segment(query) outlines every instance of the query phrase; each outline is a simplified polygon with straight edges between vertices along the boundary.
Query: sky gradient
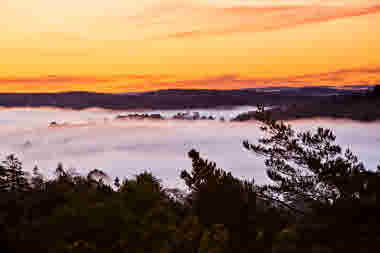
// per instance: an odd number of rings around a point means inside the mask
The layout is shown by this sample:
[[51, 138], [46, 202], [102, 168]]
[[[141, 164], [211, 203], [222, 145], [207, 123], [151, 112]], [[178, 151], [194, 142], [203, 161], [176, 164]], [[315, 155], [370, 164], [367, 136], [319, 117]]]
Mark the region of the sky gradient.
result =
[[70, 91], [123, 92], [178, 88], [232, 89], [284, 85], [288, 86], [380, 84], [380, 0], [165, 0], [141, 0], [137, 1], [117, 0], [67, 0], [63, 1], [41, 0], [0, 1], [0, 92], [47, 92]]

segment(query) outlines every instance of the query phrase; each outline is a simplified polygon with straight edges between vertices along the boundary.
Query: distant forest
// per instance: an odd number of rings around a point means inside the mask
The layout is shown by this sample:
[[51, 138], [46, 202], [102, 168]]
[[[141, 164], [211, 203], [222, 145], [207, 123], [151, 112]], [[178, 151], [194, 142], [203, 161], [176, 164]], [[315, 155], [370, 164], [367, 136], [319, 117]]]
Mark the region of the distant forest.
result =
[[0, 93], [0, 106], [7, 107], [41, 107], [45, 106], [72, 109], [84, 109], [92, 107], [96, 107], [108, 109], [118, 109], [122, 110], [131, 109], [179, 109], [202, 108], [212, 108], [223, 106], [258, 105], [257, 104], [271, 105], [294, 104], [317, 104], [329, 101], [334, 97], [351, 96], [361, 96], [366, 94], [372, 90], [373, 86], [363, 86], [363, 90], [356, 88], [349, 87], [345, 89], [341, 89], [330, 87], [305, 87], [301, 88], [287, 87], [278, 87], [255, 89], [231, 90], [166, 90], [138, 93], [112, 94], [80, 92], [52, 93]]
[[[317, 117], [321, 117], [339, 119], [347, 119], [367, 122], [380, 120], [380, 86], [376, 86], [373, 90], [362, 94], [339, 95], [335, 95], [324, 97], [318, 101], [317, 99], [312, 99], [306, 103], [302, 101], [296, 101], [292, 103], [283, 104], [270, 110], [272, 118], [278, 120], [291, 120]], [[233, 119], [235, 121], [240, 121], [255, 120], [255, 112], [245, 112]]]
[[303, 252], [327, 253], [340, 252], [376, 252], [380, 241], [380, 206], [376, 196], [380, 191], [380, 167], [376, 170], [368, 170], [350, 150], [344, 150], [335, 143], [335, 136], [330, 129], [319, 128], [315, 131], [296, 132], [290, 125], [275, 120], [261, 105], [255, 116], [262, 124], [263, 137], [255, 144], [245, 141], [242, 146], [256, 155], [266, 157], [263, 166], [271, 183], [267, 185], [258, 185], [253, 180], [241, 180], [204, 158], [194, 149], [187, 154], [192, 161], [192, 168], [182, 171], [179, 176], [186, 186], [186, 190], [165, 188], [157, 177], [145, 171], [132, 178], [109, 178], [105, 172], [94, 168], [86, 177], [59, 165], [53, 178], [46, 179], [36, 166], [30, 175], [23, 169], [21, 161], [14, 155], [7, 156], [0, 166], [0, 245], [2, 253], [27, 252], [81, 252], [115, 252], [206, 253], [257, 252], [280, 253]]

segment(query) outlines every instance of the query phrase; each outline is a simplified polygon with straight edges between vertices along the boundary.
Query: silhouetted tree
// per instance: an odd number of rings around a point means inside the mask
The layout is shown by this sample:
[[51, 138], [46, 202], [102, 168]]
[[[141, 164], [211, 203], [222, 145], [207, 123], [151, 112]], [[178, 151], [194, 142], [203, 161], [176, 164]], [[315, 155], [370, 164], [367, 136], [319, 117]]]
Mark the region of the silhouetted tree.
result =
[[[379, 191], [380, 173], [366, 170], [350, 150], [342, 151], [341, 147], [335, 143], [335, 137], [331, 130], [319, 128], [313, 133], [309, 131], [299, 132], [294, 131], [289, 124], [272, 120], [269, 113], [265, 111], [263, 106], [259, 106], [256, 118], [263, 123], [261, 130], [265, 133], [265, 138], [260, 138], [258, 144], [254, 144], [244, 141], [244, 147], [253, 152], [266, 158], [265, 162], [268, 176], [273, 183], [258, 188], [258, 197], [268, 199], [297, 212], [305, 214], [302, 224], [295, 224], [293, 239], [288, 238], [287, 245], [294, 245], [289, 252], [294, 252], [297, 247], [302, 253], [315, 247], [321, 249], [325, 252], [345, 252], [349, 250], [359, 252], [369, 252], [380, 234], [378, 226], [378, 220], [379, 205], [376, 200]], [[287, 249], [282, 244], [275, 252], [283, 252], [279, 249]]]
[[190, 173], [185, 170], [181, 172], [181, 177], [191, 191], [191, 204], [196, 216], [198, 216], [201, 223], [210, 226], [214, 224], [223, 224], [227, 230], [230, 236], [229, 250], [243, 249], [247, 251], [253, 250], [254, 243], [249, 243], [252, 239], [256, 237], [256, 225], [255, 214], [256, 200], [255, 187], [253, 182], [243, 181], [233, 177], [231, 173], [228, 173], [221, 169], [216, 167], [215, 163], [201, 158], [197, 151], [191, 150], [188, 155], [192, 160], [192, 168]]
[[259, 144], [255, 145], [251, 144], [247, 141], [243, 143], [245, 148], [259, 155], [266, 157], [265, 164], [268, 168], [267, 172], [268, 176], [274, 184], [264, 186], [260, 189], [264, 196], [267, 196], [296, 210], [300, 210], [301, 203], [310, 207], [314, 204], [321, 205], [332, 205], [339, 199], [354, 199], [358, 197], [361, 182], [358, 176], [365, 172], [363, 164], [359, 162], [357, 157], [353, 155], [351, 151], [347, 149], [342, 156], [342, 148], [334, 143], [335, 137], [331, 130], [327, 129], [319, 128], [315, 134], [309, 131], [296, 133], [290, 125], [272, 120], [269, 113], [265, 111], [263, 106], [259, 106], [257, 117], [264, 125], [260, 128], [266, 135], [266, 137], [259, 139]]
[[2, 173], [5, 173], [3, 184], [4, 189], [5, 189], [12, 192], [24, 192], [28, 190], [29, 188], [29, 184], [25, 173], [22, 168], [22, 164], [18, 158], [13, 155], [10, 155], [6, 157], [6, 158], [2, 163]]
[[114, 185], [118, 190], [120, 187], [120, 180], [117, 176], [114, 181]]
[[107, 174], [101, 170], [97, 169], [93, 169], [95, 170], [90, 171], [87, 176], [87, 178], [90, 182], [91, 180], [95, 181], [99, 181], [101, 179], [107, 179], [109, 178]]
[[90, 184], [96, 185], [97, 187], [104, 188], [105, 186], [105, 185], [104, 181], [109, 179], [108, 175], [104, 172], [103, 171], [98, 169], [93, 169], [95, 170], [90, 171], [87, 176], [87, 183]]
[[380, 97], [380, 85], [377, 85], [374, 87], [373, 94], [375, 97]]
[[2, 164], [0, 164], [0, 190], [2, 191], [6, 191], [10, 188], [9, 187], [8, 172], [6, 167]]
[[162, 190], [161, 180], [154, 176], [149, 172], [144, 171], [146, 172], [136, 175], [136, 184], [139, 185], [143, 185], [148, 187], [151, 188], [150, 190], [157, 192], [163, 191]]
[[33, 172], [31, 180], [31, 186], [36, 190], [41, 190], [43, 189], [44, 181], [43, 175], [40, 172], [38, 167], [36, 165], [33, 169]]
[[58, 163], [58, 165], [55, 171], [55, 175], [56, 175], [58, 181], [64, 180], [68, 178], [69, 177], [68, 173], [64, 170], [62, 163]]

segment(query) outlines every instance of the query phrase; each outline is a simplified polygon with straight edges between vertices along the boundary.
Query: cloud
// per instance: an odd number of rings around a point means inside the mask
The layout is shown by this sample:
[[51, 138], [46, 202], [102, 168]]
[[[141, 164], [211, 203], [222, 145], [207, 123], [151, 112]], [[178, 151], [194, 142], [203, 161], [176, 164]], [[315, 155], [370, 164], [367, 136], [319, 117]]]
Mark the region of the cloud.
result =
[[105, 77], [87, 76], [54, 75], [38, 76], [34, 77], [30, 76], [20, 77], [0, 77], [0, 85], [7, 84], [63, 84], [68, 83], [72, 84], [79, 83], [109, 83], [116, 82], [121, 80], [126, 81], [131, 80], [129, 81], [140, 80], [149, 81], [167, 79], [173, 77], [170, 75], [160, 75], [138, 74], [121, 74], [119, 75], [114, 75]]
[[311, 86], [328, 85], [337, 86], [354, 84], [371, 85], [380, 83], [380, 67], [376, 68], [364, 68], [344, 69], [336, 71], [292, 76], [265, 78], [250, 78], [238, 75], [224, 75], [213, 77], [207, 77], [196, 80], [180, 80], [172, 82], [154, 82], [147, 86], [153, 89], [176, 88], [187, 88], [222, 89], [233, 89], [248, 88], [265, 87], [277, 85], [290, 86]]
[[48, 76], [30, 77], [6, 77], [0, 78], [0, 84], [21, 84], [19, 83], [26, 84], [49, 84], [70, 83], [97, 83], [102, 82], [100, 83], [109, 82], [113, 80], [111, 79], [106, 79], [90, 76], [66, 76], [50, 75], [46, 75]]
[[[380, 12], [380, 5], [376, 5], [359, 7], [341, 6], [343, 7], [316, 5], [285, 6], [264, 6], [263, 7], [247, 6], [209, 9], [204, 15], [213, 21], [206, 25], [201, 23], [193, 26], [198, 27], [195, 29], [190, 29], [186, 31], [179, 31], [167, 34], [165, 37], [156, 37], [156, 39], [164, 39], [168, 38], [180, 39], [189, 37], [212, 36], [216, 36], [227, 35], [237, 33], [253, 33], [271, 31], [294, 27], [303, 25], [326, 22], [340, 19], [349, 18], [373, 14]], [[189, 26], [184, 26], [183, 29], [185, 29]]]
[[0, 78], [0, 91], [5, 92], [55, 92], [77, 90], [103, 92], [121, 92], [144, 91], [166, 89], [233, 89], [250, 88], [274, 86], [300, 86], [329, 85], [336, 86], [356, 84], [354, 85], [372, 85], [380, 83], [380, 67], [362, 68], [344, 69], [330, 72], [306, 74], [302, 75], [257, 78], [244, 76], [237, 74], [229, 74], [217, 76], [205, 76], [204, 78], [192, 79], [184, 79], [171, 75], [136, 74], [116, 75], [105, 77], [81, 76], [59, 76], [53, 75], [38, 77]]

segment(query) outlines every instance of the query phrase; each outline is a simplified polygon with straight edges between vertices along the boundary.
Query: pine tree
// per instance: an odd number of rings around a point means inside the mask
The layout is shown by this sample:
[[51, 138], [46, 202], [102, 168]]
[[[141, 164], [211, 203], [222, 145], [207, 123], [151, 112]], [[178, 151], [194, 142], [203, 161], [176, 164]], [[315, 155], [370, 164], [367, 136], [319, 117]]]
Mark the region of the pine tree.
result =
[[261, 197], [267, 197], [294, 210], [304, 209], [315, 205], [320, 206], [330, 206], [337, 201], [357, 199], [364, 182], [363, 178], [367, 176], [368, 171], [365, 170], [363, 165], [353, 153], [349, 150], [342, 152], [342, 148], [335, 143], [335, 136], [330, 129], [318, 128], [317, 132], [313, 133], [309, 131], [296, 133], [290, 125], [272, 120], [269, 113], [265, 111], [263, 106], [259, 106], [257, 117], [264, 125], [260, 128], [266, 135], [266, 137], [259, 139], [259, 144], [254, 145], [245, 140], [243, 144], [245, 148], [257, 154], [266, 158], [265, 163], [267, 170], [268, 177], [272, 180], [274, 184], [267, 185], [261, 188]]
[[192, 168], [190, 173], [185, 170], [181, 172], [181, 177], [191, 191], [191, 197], [190, 201], [194, 212], [199, 218], [201, 223], [210, 226], [217, 224], [224, 224], [227, 230], [230, 234], [229, 243], [229, 252], [241, 248], [245, 250], [241, 252], [253, 252], [252, 247], [256, 244], [252, 243], [252, 238], [256, 238], [256, 219], [255, 215], [256, 205], [256, 195], [254, 181], [243, 181], [233, 177], [231, 173], [227, 172], [220, 168], [217, 168], [215, 163], [202, 158], [197, 151], [191, 150], [188, 155], [192, 160]]
[[39, 169], [36, 165], [33, 169], [33, 175], [31, 179], [31, 183], [32, 187], [36, 190], [42, 190], [44, 185], [44, 179], [42, 175], [39, 171]]
[[120, 180], [117, 176], [114, 181], [114, 185], [118, 190], [120, 187]]
[[29, 189], [29, 185], [28, 181], [26, 177], [26, 173], [22, 170], [22, 164], [18, 158], [17, 159], [14, 155], [11, 155], [7, 156], [5, 161], [2, 162], [6, 172], [6, 181], [8, 185], [7, 190], [11, 191], [12, 192], [24, 192], [28, 190]]
[[8, 171], [6, 167], [2, 165], [0, 165], [0, 191], [7, 191], [9, 188]]

